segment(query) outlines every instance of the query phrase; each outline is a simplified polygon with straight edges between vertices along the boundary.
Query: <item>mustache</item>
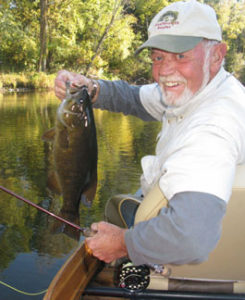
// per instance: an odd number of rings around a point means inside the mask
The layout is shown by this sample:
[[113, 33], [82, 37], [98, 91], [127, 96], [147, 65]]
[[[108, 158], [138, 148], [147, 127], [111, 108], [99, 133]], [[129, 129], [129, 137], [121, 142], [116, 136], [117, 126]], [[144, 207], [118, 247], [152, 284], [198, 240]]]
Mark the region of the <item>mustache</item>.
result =
[[178, 82], [186, 84], [187, 82], [187, 81], [183, 76], [177, 75], [172, 75], [170, 76], [160, 76], [159, 79], [159, 83], [163, 83], [162, 84], [169, 82]]

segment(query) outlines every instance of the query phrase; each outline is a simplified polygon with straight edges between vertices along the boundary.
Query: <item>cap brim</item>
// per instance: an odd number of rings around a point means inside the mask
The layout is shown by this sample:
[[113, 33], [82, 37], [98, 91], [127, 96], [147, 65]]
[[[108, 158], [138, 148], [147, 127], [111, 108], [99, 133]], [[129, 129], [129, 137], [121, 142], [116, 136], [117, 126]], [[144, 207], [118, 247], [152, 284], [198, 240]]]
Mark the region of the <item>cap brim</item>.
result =
[[179, 36], [171, 35], [158, 35], [150, 38], [140, 47], [135, 51], [136, 56], [139, 52], [145, 48], [154, 48], [174, 53], [182, 53], [190, 50], [194, 48], [203, 38], [201, 37]]

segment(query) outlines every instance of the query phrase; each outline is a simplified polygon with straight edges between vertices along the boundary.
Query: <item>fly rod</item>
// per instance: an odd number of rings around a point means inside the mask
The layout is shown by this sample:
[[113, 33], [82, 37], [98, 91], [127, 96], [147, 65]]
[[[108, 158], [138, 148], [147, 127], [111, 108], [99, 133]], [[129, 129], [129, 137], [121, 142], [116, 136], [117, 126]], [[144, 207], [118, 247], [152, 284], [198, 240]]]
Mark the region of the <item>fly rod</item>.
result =
[[1, 190], [20, 200], [25, 202], [30, 205], [47, 214], [68, 225], [80, 231], [81, 231], [84, 236], [90, 236], [92, 235], [91, 230], [87, 227], [81, 227], [59, 216], [58, 216], [51, 212], [36, 204], [29, 200], [24, 198], [25, 197], [20, 196], [6, 188], [0, 185], [0, 190]]

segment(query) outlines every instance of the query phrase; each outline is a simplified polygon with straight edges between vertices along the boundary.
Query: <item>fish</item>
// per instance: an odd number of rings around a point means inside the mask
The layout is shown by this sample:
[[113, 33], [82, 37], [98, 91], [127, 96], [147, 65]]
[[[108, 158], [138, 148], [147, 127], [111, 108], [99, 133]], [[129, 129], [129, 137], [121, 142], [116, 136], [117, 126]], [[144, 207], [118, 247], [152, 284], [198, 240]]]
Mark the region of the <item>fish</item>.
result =
[[61, 209], [61, 214], [77, 213], [80, 203], [90, 208], [96, 193], [97, 183], [97, 170], [98, 150], [97, 143], [96, 128], [91, 100], [86, 86], [71, 87], [69, 81], [66, 84], [66, 96], [59, 106], [57, 112], [55, 127], [44, 133], [43, 139], [52, 142], [53, 170], [52, 182], [48, 186], [52, 186], [53, 190], [61, 194], [63, 199], [63, 205]]

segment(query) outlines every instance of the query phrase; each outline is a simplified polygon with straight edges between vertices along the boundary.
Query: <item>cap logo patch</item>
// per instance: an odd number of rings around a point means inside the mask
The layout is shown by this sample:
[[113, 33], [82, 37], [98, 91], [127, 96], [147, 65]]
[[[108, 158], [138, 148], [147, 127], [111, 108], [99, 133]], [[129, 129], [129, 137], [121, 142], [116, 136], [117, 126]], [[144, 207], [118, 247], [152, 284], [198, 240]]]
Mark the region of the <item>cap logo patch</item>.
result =
[[179, 23], [177, 20], [178, 16], [179, 13], [176, 11], [168, 11], [161, 15], [160, 17], [155, 25], [157, 29], [165, 29], [170, 28], [174, 25], [180, 24]]

